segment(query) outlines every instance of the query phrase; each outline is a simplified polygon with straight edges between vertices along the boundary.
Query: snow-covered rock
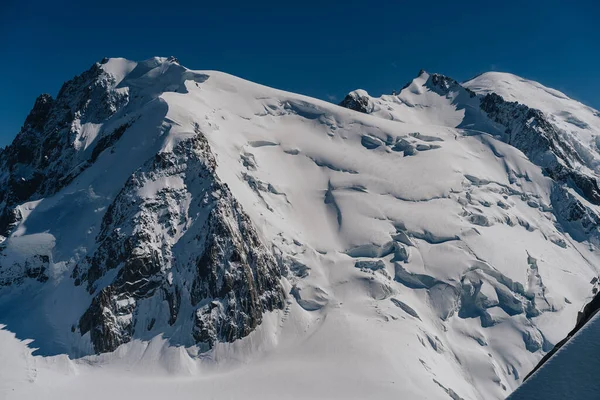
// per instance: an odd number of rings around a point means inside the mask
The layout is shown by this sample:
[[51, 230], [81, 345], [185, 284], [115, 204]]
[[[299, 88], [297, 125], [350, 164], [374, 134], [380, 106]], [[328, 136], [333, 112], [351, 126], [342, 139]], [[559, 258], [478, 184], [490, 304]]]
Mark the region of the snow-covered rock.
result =
[[[485, 74], [463, 84], [444, 76], [423, 71], [397, 94], [373, 98], [361, 89], [348, 94], [341, 106], [265, 87], [220, 72], [187, 70], [173, 58], [155, 58], [138, 63], [120, 59], [106, 59], [64, 85], [56, 99], [41, 95], [14, 142], [0, 154], [0, 226], [1, 230], [0, 275], [0, 345], [19, 367], [10, 376], [36, 385], [15, 384], [13, 396], [36, 399], [49, 384], [57, 397], [89, 388], [102, 369], [103, 396], [157, 396], [169, 389], [169, 374], [194, 376], [183, 392], [232, 397], [280, 398], [283, 389], [300, 398], [505, 398], [544, 355], [568, 332], [597, 275], [599, 203], [596, 139], [600, 133], [597, 113], [557, 92], [511, 75]], [[161, 377], [149, 382], [144, 370]]]

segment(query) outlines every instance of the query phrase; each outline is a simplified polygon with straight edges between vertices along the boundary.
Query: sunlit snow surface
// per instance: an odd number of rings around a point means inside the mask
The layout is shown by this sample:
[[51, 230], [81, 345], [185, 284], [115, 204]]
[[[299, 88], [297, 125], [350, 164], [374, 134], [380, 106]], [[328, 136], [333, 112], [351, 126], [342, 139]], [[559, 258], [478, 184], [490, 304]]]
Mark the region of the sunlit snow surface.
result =
[[[141, 65], [117, 58], [102, 67], [115, 76], [115, 85], [131, 94], [129, 115], [120, 115], [114, 126], [135, 115], [136, 121], [110, 152], [104, 152], [93, 165], [53, 197], [21, 206], [23, 221], [6, 243], [8, 257], [25, 257], [33, 246], [47, 253], [54, 264], [52, 279], [26, 303], [13, 292], [0, 299], [1, 322], [7, 325], [0, 333], [0, 396], [9, 399], [68, 398], [105, 399], [224, 398], [455, 399], [501, 399], [510, 394], [544, 354], [574, 326], [575, 317], [589, 293], [591, 278], [597, 275], [598, 253], [593, 244], [575, 241], [557, 229], [549, 199], [552, 182], [518, 150], [481, 131], [496, 133], [494, 125], [471, 116], [470, 103], [439, 95], [424, 87], [427, 74], [419, 76], [398, 96], [378, 99], [386, 108], [373, 115], [365, 115], [318, 100], [265, 87], [220, 72], [188, 70], [159, 57]], [[256, 332], [232, 344], [220, 344], [207, 354], [195, 355], [195, 349], [169, 346], [168, 337], [132, 341], [113, 353], [70, 360], [66, 355], [32, 356], [32, 348], [40, 348], [43, 354], [66, 352], [73, 356], [89, 353], [89, 344], [63, 335], [90, 301], [83, 289], [73, 287], [69, 275], [74, 264], [93, 245], [103, 213], [130, 174], [145, 160], [160, 150], [166, 151], [199, 130], [206, 135], [218, 162], [217, 172], [251, 218], [267, 244], [289, 261], [295, 271], [283, 280], [289, 296], [286, 310], [269, 314]], [[584, 147], [591, 150], [600, 119], [588, 108], [552, 90], [509, 74], [485, 74], [467, 84], [473, 90], [525, 96], [512, 98], [551, 113], [559, 124], [570, 124]], [[80, 141], [84, 152], [99, 128], [89, 125]], [[409, 156], [393, 148], [402, 139], [418, 150]], [[593, 169], [597, 155], [594, 149], [589, 166]], [[178, 186], [181, 182], [164, 181], [164, 186]]]

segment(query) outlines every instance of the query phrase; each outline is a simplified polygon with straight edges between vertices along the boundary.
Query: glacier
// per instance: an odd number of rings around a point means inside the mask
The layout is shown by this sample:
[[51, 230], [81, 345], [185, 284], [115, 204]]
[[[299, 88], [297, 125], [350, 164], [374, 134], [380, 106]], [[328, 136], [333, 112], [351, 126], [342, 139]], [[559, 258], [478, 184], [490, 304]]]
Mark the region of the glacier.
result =
[[56, 99], [42, 94], [13, 143], [0, 153], [0, 352], [7, 361], [0, 368], [0, 392], [8, 398], [72, 397], [161, 398], [172, 395], [214, 398], [361, 398], [506, 399], [538, 362], [573, 326], [577, 313], [591, 296], [591, 280], [598, 276], [599, 160], [600, 113], [556, 91], [510, 74], [490, 72], [461, 83], [445, 76], [422, 71], [397, 94], [373, 97], [363, 90], [352, 91], [339, 105], [266, 87], [217, 71], [192, 71], [180, 65], [177, 59], [157, 57], [140, 62], [106, 58], [64, 85]]

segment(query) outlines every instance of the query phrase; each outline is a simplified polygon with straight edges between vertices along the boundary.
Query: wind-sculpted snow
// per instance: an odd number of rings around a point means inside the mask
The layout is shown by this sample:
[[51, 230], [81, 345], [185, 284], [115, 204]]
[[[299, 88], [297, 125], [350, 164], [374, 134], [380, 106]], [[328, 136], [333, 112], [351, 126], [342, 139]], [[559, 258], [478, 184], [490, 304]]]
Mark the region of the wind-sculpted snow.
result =
[[[283, 392], [297, 398], [421, 398], [504, 399], [545, 354], [565, 335], [590, 289], [590, 279], [596, 275], [598, 214], [593, 156], [588, 155], [555, 120], [560, 119], [595, 138], [594, 124], [569, 105], [568, 116], [540, 109], [440, 75], [423, 72], [397, 94], [371, 98], [364, 90], [353, 91], [340, 106], [262, 86], [214, 71], [188, 71], [173, 59], [157, 58], [138, 63], [113, 58], [91, 69], [109, 84], [105, 90], [126, 96], [98, 120], [83, 120], [74, 141], [60, 134], [70, 179], [48, 191], [44, 170], [32, 161], [15, 163], [22, 172], [29, 166], [42, 172], [40, 182], [28, 195], [4, 204], [8, 219], [0, 264], [0, 322], [19, 339], [31, 339], [42, 356], [19, 355], [22, 373], [38, 384], [18, 387], [13, 396], [36, 398], [63, 353], [83, 359], [65, 362], [65, 378], [55, 379], [52, 393], [67, 395], [70, 378], [85, 392], [100, 369], [106, 378], [103, 396], [159, 396], [169, 388], [171, 376], [150, 381], [143, 377], [146, 370], [192, 375], [181, 393], [223, 397], [280, 398]], [[25, 130], [45, 135], [46, 118], [54, 103], [44, 99], [34, 109]], [[25, 346], [1, 330], [10, 346]], [[35, 378], [29, 371], [32, 362], [42, 365]], [[19, 177], [7, 163], [4, 177]]]

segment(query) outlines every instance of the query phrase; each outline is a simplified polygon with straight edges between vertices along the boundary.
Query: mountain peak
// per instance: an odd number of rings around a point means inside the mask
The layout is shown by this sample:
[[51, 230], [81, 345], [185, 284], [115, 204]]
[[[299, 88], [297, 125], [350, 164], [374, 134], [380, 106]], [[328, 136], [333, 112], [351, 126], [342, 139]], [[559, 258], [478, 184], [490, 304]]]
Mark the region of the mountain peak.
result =
[[[107, 58], [65, 84], [56, 98], [40, 96], [27, 125], [0, 157], [0, 323], [19, 339], [32, 339], [40, 355], [68, 354], [71, 358], [107, 353], [81, 362], [62, 357], [60, 362], [83, 372], [76, 377], [84, 388], [100, 364], [110, 383], [101, 385], [121, 394], [156, 383], [124, 375], [122, 366], [155, 365], [169, 371], [181, 360], [186, 372], [219, 370], [218, 380], [194, 379], [192, 385], [220, 384], [218, 397], [238, 398], [241, 381], [273, 390], [273, 381], [289, 382], [298, 378], [298, 365], [306, 382], [294, 395], [309, 398], [332, 392], [334, 397], [504, 399], [563, 334], [583, 303], [600, 258], [599, 132], [588, 109], [532, 82], [510, 78], [506, 87], [493, 75], [461, 84], [446, 76], [423, 71], [398, 94], [373, 97], [361, 89], [350, 92], [340, 104], [359, 113], [317, 99], [273, 89], [218, 72], [188, 70], [172, 58], [156, 57], [137, 62], [119, 58]], [[30, 351], [19, 351], [26, 366], [36, 365], [37, 389], [56, 376], [55, 363], [30, 358]], [[348, 397], [341, 376], [366, 376]], [[166, 347], [177, 348], [180, 359], [162, 353]], [[506, 100], [495, 92], [503, 90], [519, 100]], [[32, 369], [22, 367], [25, 383]]]
[[53, 104], [54, 100], [50, 94], [44, 93], [37, 97], [33, 107], [25, 121], [25, 125], [38, 130], [42, 129], [43, 126]]
[[455, 80], [447, 76], [437, 73], [428, 74], [427, 86], [439, 89], [444, 92], [454, 89], [458, 89], [461, 85]]

